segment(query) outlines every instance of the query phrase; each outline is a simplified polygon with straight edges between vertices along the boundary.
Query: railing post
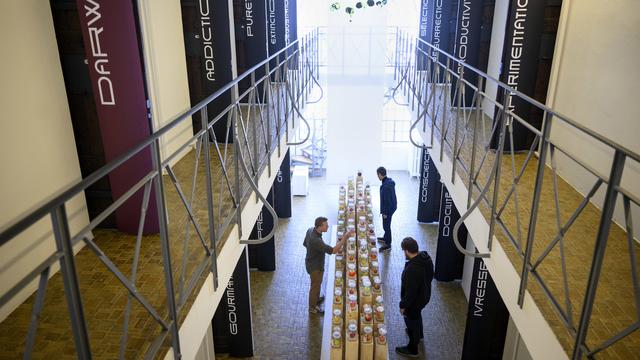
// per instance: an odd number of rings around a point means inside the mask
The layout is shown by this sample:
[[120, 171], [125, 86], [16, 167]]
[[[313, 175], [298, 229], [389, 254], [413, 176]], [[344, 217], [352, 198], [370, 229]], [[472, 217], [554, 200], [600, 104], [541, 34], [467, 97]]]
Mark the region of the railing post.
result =
[[[285, 139], [288, 144], [289, 140], [289, 97], [287, 93], [289, 89], [288, 63], [286, 59], [283, 65], [284, 74], [285, 74], [283, 79], [282, 86], [284, 89], [283, 93], [284, 95], [284, 115], [285, 135]], [[294, 113], [292, 107], [292, 121], [293, 122]]]
[[207, 106], [204, 106], [201, 110], [201, 123], [202, 129], [206, 129], [203, 135], [203, 140], [205, 167], [207, 200], [208, 222], [211, 257], [211, 270], [213, 277], [214, 290], [217, 290], [218, 284], [217, 261], [216, 241], [215, 224], [213, 204], [212, 176], [211, 173], [210, 150], [210, 144], [208, 126], [208, 121]]
[[548, 139], [551, 128], [551, 123], [553, 116], [550, 112], [546, 112], [543, 121], [538, 162], [530, 215], [527, 237], [525, 246], [525, 250], [519, 290], [518, 295], [518, 305], [522, 308], [527, 285], [530, 268], [529, 265], [534, 242], [536, 225], [540, 198], [541, 196], [548, 149]]
[[[444, 76], [444, 84], [443, 89], [444, 93], [443, 100], [443, 114], [442, 123], [441, 138], [440, 159], [441, 163], [443, 161], [446, 138], [447, 129], [446, 125], [447, 115], [447, 107], [449, 100], [450, 89], [448, 89], [450, 82], [450, 75], [449, 71], [450, 67], [450, 58], [447, 57], [446, 66]], [[439, 82], [439, 77], [435, 80]], [[455, 158], [451, 160], [455, 163], [455, 159]]]
[[603, 263], [608, 239], [612, 223], [612, 218], [615, 208], [618, 191], [619, 186], [622, 178], [626, 156], [621, 150], [615, 150], [614, 156], [603, 206], [595, 244], [592, 263], [589, 275], [589, 278], [579, 324], [574, 345], [572, 359], [575, 360], [581, 359], [583, 351], [582, 345], [586, 339], [591, 315], [596, 296], [596, 292]]
[[[456, 167], [458, 158], [457, 151], [459, 140], [459, 133], [460, 121], [459, 116], [462, 109], [462, 98], [461, 93], [464, 87], [464, 83], [462, 80], [464, 73], [464, 66], [460, 65], [460, 70], [458, 73], [459, 78], [457, 82], [456, 97], [457, 98], [452, 100], [456, 102], [457, 108], [455, 112], [455, 118], [454, 141], [452, 154], [453, 162], [451, 178], [452, 184], [456, 183], [455, 182]], [[463, 123], [464, 121], [464, 111], [463, 113]], [[450, 89], [448, 92], [450, 93]]]
[[[242, 203], [243, 193], [242, 195], [241, 181], [240, 158], [240, 151], [242, 151], [240, 144], [240, 139], [236, 135], [238, 131], [237, 128], [237, 118], [238, 116], [237, 111], [237, 107], [234, 107], [234, 114], [232, 117], [232, 125], [231, 125], [234, 136], [233, 138], [234, 158], [235, 184], [235, 188], [238, 199], [236, 210], [236, 223], [238, 226], [238, 235], [241, 239], [243, 235], [242, 228], [242, 220], [241, 215]], [[267, 79], [270, 77], [269, 73], [267, 71]]]
[[503, 108], [500, 116], [501, 124], [500, 122], [499, 145], [496, 151], [496, 172], [494, 180], [494, 189], [491, 207], [491, 214], [488, 241], [488, 248], [490, 252], [492, 248], [493, 237], [495, 229], [495, 224], [497, 216], [496, 212], [499, 192], [502, 165], [501, 163], [504, 150], [504, 145], [506, 134], [506, 128], [508, 120], [508, 116], [507, 112], [508, 106], [508, 99], [509, 95], [507, 90], [505, 88], [503, 96]]
[[482, 112], [481, 99], [481, 93], [483, 85], [483, 77], [478, 74], [477, 92], [475, 118], [474, 128], [472, 138], [472, 149], [470, 169], [469, 173], [468, 190], [467, 209], [471, 205], [473, 190], [474, 182], [475, 164], [477, 153], [477, 134], [480, 121], [484, 121]]
[[77, 274], [75, 266], [75, 262], [66, 213], [65, 205], [64, 204], [51, 211], [52, 226], [57, 249], [62, 255], [59, 261], [63, 281], [66, 300], [77, 354], [79, 359], [91, 359], [92, 357], [88, 332], [85, 319]]
[[280, 158], [281, 154], [281, 143], [280, 139], [282, 130], [281, 117], [281, 103], [280, 98], [281, 98], [280, 94], [282, 90], [281, 87], [282, 83], [280, 81], [280, 53], [276, 57], [276, 70], [275, 72], [277, 76], [276, 87], [277, 91], [276, 96], [276, 123], [277, 143], [278, 155]]
[[[268, 172], [270, 177], [272, 173], [271, 156], [270, 156], [272, 149], [272, 138], [271, 121], [270, 100], [268, 94], [272, 93], [269, 91], [267, 94], [268, 81], [269, 77], [267, 76], [261, 85], [263, 86], [264, 102], [267, 104], [261, 104], [261, 106], [266, 105], [267, 121], [267, 156]], [[269, 74], [270, 70], [269, 62], [265, 62], [265, 68], [266, 74]]]
[[174, 359], [181, 359], [181, 353], [179, 337], [178, 320], [176, 306], [173, 275], [171, 264], [171, 260], [167, 222], [167, 216], [164, 197], [164, 186], [162, 176], [162, 162], [160, 152], [160, 138], [156, 138], [151, 144], [151, 150], [153, 167], [158, 172], [154, 179], [155, 187], [155, 195], [160, 233], [160, 239], [163, 262], [163, 266], [165, 282], [165, 289], [167, 296], [167, 304], [169, 317], [171, 321], [169, 328], [171, 335], [174, 354]]

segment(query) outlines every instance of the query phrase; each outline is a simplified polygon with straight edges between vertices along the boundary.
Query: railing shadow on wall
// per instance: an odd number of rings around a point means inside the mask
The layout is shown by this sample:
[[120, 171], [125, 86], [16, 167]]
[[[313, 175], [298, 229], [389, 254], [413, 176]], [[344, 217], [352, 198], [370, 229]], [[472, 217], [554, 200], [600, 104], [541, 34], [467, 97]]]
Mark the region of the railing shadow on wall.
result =
[[[640, 247], [634, 236], [633, 214], [640, 206], [640, 199], [620, 183], [626, 170], [640, 163], [640, 155], [588, 128], [432, 45], [401, 30], [396, 30], [394, 77], [399, 80], [392, 96], [403, 94], [416, 115], [411, 127], [410, 142], [421, 149], [433, 149], [434, 142], [438, 142], [440, 162], [446, 156], [452, 164], [452, 173], [441, 176], [450, 176], [451, 182], [464, 181], [468, 192], [467, 209], [454, 228], [455, 244], [465, 255], [487, 258], [491, 256], [493, 238], [504, 239], [503, 245], [516, 269], [520, 268], [520, 285], [518, 291], [518, 305], [522, 307], [526, 291], [533, 291], [529, 279], [533, 277], [565, 329], [564, 346], [573, 359], [592, 358], [633, 334], [640, 326], [640, 287], [637, 260]], [[621, 282], [615, 270], [623, 273], [629, 312], [628, 326], [603, 334], [590, 331], [598, 287], [609, 286], [608, 281]], [[570, 129], [575, 136], [587, 137], [605, 147], [610, 155], [609, 174], [604, 174], [587, 161], [573, 153], [553, 135], [558, 126]], [[469, 252], [460, 245], [456, 231], [477, 208], [489, 223], [488, 239], [473, 239], [487, 244], [484, 254]], [[580, 194], [558, 174], [558, 158], [582, 169], [592, 181], [592, 188], [585, 194]], [[625, 264], [623, 268], [603, 267], [606, 249], [612, 247], [625, 257], [612, 261]], [[623, 205], [625, 222], [619, 226], [614, 222], [613, 213], [617, 202]], [[497, 100], [485, 91], [488, 82], [498, 86]], [[429, 139], [426, 145], [415, 139], [420, 129]], [[599, 189], [604, 187], [604, 200], [598, 203], [594, 198]], [[586, 260], [580, 268], [575, 265], [578, 251]], [[532, 109], [525, 112], [516, 110], [516, 102]], [[486, 116], [487, 104], [494, 115]], [[558, 268], [552, 272], [549, 262]], [[583, 240], [577, 247], [576, 240]]]
[[[272, 174], [271, 155], [283, 153], [283, 142], [290, 146], [303, 143], [309, 136], [298, 138], [296, 119], [308, 127], [301, 110], [318, 79], [318, 29], [314, 29], [307, 34], [253, 67], [152, 134], [129, 151], [51, 198], [0, 232], [0, 246], [13, 241], [37, 222], [49, 217], [57, 249], [23, 277], [14, 280], [15, 284], [0, 296], [0, 306], [4, 306], [18, 293], [38, 278], [39, 284], [35, 294], [26, 338], [23, 343], [24, 358], [29, 358], [37, 351], [34, 347], [52, 266], [59, 262], [77, 358], [87, 359], [93, 356], [91, 346], [101, 339], [90, 338], [81, 291], [73, 248], [82, 241], [102, 263], [106, 272], [114, 276], [127, 293], [126, 305], [114, 310], [124, 316], [119, 344], [113, 349], [99, 349], [121, 358], [127, 357], [129, 326], [134, 304], [155, 322], [155, 329], [144, 335], [142, 349], [146, 358], [154, 358], [165, 344], [168, 334], [175, 359], [181, 356], [178, 326], [188, 312], [190, 303], [209, 270], [213, 274], [214, 290], [218, 287], [217, 255], [235, 224], [242, 244], [256, 244], [268, 240], [271, 234], [255, 239], [247, 239], [242, 235], [241, 216], [242, 208], [253, 192], [277, 220], [277, 216], [258, 189], [258, 180], [265, 170]], [[65, 204], [97, 181], [107, 176], [128, 160], [144, 152], [150, 152], [153, 168], [111, 205], [76, 234], [70, 232]], [[133, 196], [143, 193], [138, 232], [128, 245], [128, 263], [123, 264], [106, 254], [98, 238], [91, 235], [99, 224]], [[164, 160], [160, 154], [160, 138], [197, 112], [201, 114], [203, 128]], [[232, 93], [232, 102], [221, 114], [207, 114], [207, 105], [225, 93]], [[163, 279], [164, 291], [156, 287], [146, 288], [139, 277], [149, 275]], [[159, 234], [144, 235], [145, 221], [156, 215], [159, 223]], [[222, 121], [227, 123], [226, 139], [217, 139], [212, 127]], [[137, 274], [145, 266], [141, 261], [155, 263], [155, 274]], [[153, 195], [157, 205], [157, 214], [146, 213]], [[184, 215], [184, 222], [178, 221], [175, 211]], [[187, 160], [171, 164], [184, 155]], [[181, 262], [176, 261], [178, 252], [182, 254]], [[159, 299], [149, 297], [162, 292]], [[123, 268], [131, 270], [126, 275]]]

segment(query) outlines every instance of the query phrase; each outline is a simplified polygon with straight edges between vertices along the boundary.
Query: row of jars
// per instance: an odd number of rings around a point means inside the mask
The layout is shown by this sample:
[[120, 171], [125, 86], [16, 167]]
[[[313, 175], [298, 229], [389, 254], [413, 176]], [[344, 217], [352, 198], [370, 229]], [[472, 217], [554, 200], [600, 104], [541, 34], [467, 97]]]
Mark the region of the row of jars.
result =
[[[386, 326], [384, 322], [384, 307], [379, 270], [377, 240], [375, 233], [375, 227], [373, 223], [372, 204], [371, 190], [368, 184], [364, 189], [364, 193], [360, 192], [362, 188], [361, 184], [357, 184], [358, 190], [357, 205], [358, 203], [358, 238], [361, 239], [359, 250], [360, 269], [361, 279], [361, 297], [369, 298], [371, 292], [374, 300], [370, 306], [368, 302], [364, 303], [362, 307], [361, 322], [363, 341], [370, 341], [370, 338], [375, 338], [376, 345], [386, 345], [387, 341], [386, 337], [387, 333]], [[366, 216], [361, 212], [364, 203], [366, 210]], [[366, 229], [366, 234], [361, 233]], [[367, 270], [369, 276], [366, 276]]]

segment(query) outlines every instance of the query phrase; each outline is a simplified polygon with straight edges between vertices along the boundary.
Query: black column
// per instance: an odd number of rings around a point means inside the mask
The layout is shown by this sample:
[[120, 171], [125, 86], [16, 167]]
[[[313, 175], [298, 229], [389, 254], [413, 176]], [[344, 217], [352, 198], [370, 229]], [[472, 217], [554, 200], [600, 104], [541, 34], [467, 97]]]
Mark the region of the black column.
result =
[[[297, 25], [297, 0], [284, 0], [286, 8], [285, 21], [285, 31], [286, 45], [298, 40]], [[289, 64], [289, 69], [298, 69], [297, 62], [295, 56]], [[289, 55], [293, 53], [299, 46], [295, 45], [286, 53]]]
[[[457, 7], [454, 7], [454, 0], [429, 0], [427, 3], [427, 10], [426, 33], [427, 41], [437, 48], [449, 53], [453, 53], [453, 44], [455, 29]], [[437, 55], [440, 62], [445, 64], [448, 58], [438, 55], [434, 49], [431, 55]], [[441, 75], [437, 82], [444, 82], [444, 72], [441, 68]]]
[[[460, 218], [460, 214], [457, 209], [447, 189], [443, 184], [441, 193], [439, 217], [438, 238], [436, 257], [434, 278], [439, 281], [451, 281], [462, 278], [464, 263], [464, 256], [457, 248], [454, 243], [453, 230], [456, 223]], [[467, 235], [468, 233], [464, 223], [460, 228], [458, 234], [461, 245], [466, 248]]]
[[[480, 45], [482, 30], [482, 20], [484, 8], [483, 0], [459, 0], [457, 8], [456, 31], [454, 42], [454, 55], [463, 62], [477, 69], [479, 63]], [[472, 107], [473, 92], [469, 87], [465, 87], [465, 92], [464, 96], [461, 100], [462, 107]], [[465, 71], [463, 78], [467, 81], [475, 86], [477, 83], [477, 75], [471, 71]], [[452, 95], [452, 106], [458, 106], [456, 97]], [[460, 65], [456, 70], [457, 74], [461, 72]]]
[[[195, 105], [228, 83], [233, 79], [231, 59], [231, 51], [229, 7], [227, 1], [203, 0], [181, 0], [181, 5], [189, 87], [191, 106]], [[207, 106], [209, 120], [213, 119], [225, 109], [231, 102], [231, 92], [227, 91]], [[223, 117], [217, 121], [213, 128], [217, 141], [222, 142], [234, 142], [230, 133], [227, 137], [227, 117]], [[192, 115], [192, 119], [194, 134], [201, 129], [200, 111]]]
[[[533, 98], [535, 91], [544, 20], [545, 1], [511, 0], [502, 57], [502, 70], [500, 76], [500, 80], [515, 89]], [[518, 97], [507, 94], [507, 107], [520, 117], [539, 129], [541, 120], [540, 116], [532, 116], [532, 108], [530, 103]], [[513, 120], [513, 150], [517, 151], [529, 149], [535, 137], [533, 133], [517, 122]], [[496, 131], [491, 143], [492, 149], [498, 149], [499, 131]], [[504, 92], [499, 89], [497, 97], [498, 101], [502, 101]], [[505, 141], [505, 150], [511, 150], [510, 141]], [[499, 111], [496, 110], [496, 120], [498, 120]]]
[[[249, 259], [249, 267], [253, 269], [257, 269], [261, 271], [275, 271], [276, 267], [275, 246], [275, 236], [265, 243], [258, 245], [248, 245]], [[264, 205], [255, 224], [250, 237], [254, 239], [267, 235], [274, 228], [274, 219]], [[273, 187], [267, 196], [267, 202], [272, 206], [274, 206], [274, 202]]]
[[248, 271], [246, 250], [243, 250], [235, 269], [217, 308], [212, 322], [214, 341], [214, 347], [217, 353], [227, 353], [234, 357], [249, 357], [253, 356], [253, 343], [249, 275]]
[[[418, 35], [419, 39], [426, 42], [430, 42], [429, 33], [428, 34], [429, 21], [432, 19], [429, 16], [429, 8], [428, 4], [429, 0], [421, 0], [420, 3], [419, 26], [419, 30]], [[427, 60], [426, 56], [423, 52], [429, 53], [427, 46], [420, 42], [417, 46], [418, 49], [423, 51], [418, 51], [416, 60], [418, 70], [427, 70]]]
[[[237, 65], [238, 76], [268, 58], [267, 39], [267, 0], [233, 0], [233, 4]], [[239, 91], [241, 95], [246, 90], [251, 86], [250, 77], [240, 82]], [[264, 68], [259, 68], [256, 73], [257, 80], [265, 75]], [[248, 100], [243, 98], [242, 102], [248, 102]], [[263, 97], [261, 89], [259, 97]]]
[[418, 200], [417, 221], [425, 223], [430, 223], [438, 221], [439, 207], [439, 203], [441, 188], [440, 176], [429, 154], [428, 150], [424, 149], [422, 154], [421, 163], [421, 177]]
[[288, 149], [274, 182], [273, 187], [274, 208], [279, 218], [290, 218], [292, 215], [291, 181], [290, 162], [290, 149]]
[[502, 359], [509, 316], [508, 311], [482, 259], [476, 257], [474, 265], [465, 332], [462, 355], [462, 359], [466, 360], [477, 359], [483, 359], [498, 360]]

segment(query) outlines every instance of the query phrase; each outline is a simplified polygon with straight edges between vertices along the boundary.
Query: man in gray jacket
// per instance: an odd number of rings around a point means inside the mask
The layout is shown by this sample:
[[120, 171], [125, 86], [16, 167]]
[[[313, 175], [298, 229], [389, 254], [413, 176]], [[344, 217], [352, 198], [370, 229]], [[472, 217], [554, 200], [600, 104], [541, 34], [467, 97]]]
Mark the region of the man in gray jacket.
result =
[[342, 251], [345, 241], [355, 233], [353, 230], [345, 234], [338, 240], [336, 245], [332, 247], [324, 242], [322, 238], [322, 233], [328, 232], [328, 219], [324, 217], [318, 217], [315, 221], [315, 226], [307, 230], [303, 245], [307, 248], [307, 252], [305, 260], [306, 271], [310, 275], [311, 283], [309, 294], [309, 312], [315, 314], [321, 314], [324, 312], [320, 306], [324, 299], [320, 297], [320, 293], [324, 270], [325, 254], [335, 254]]

